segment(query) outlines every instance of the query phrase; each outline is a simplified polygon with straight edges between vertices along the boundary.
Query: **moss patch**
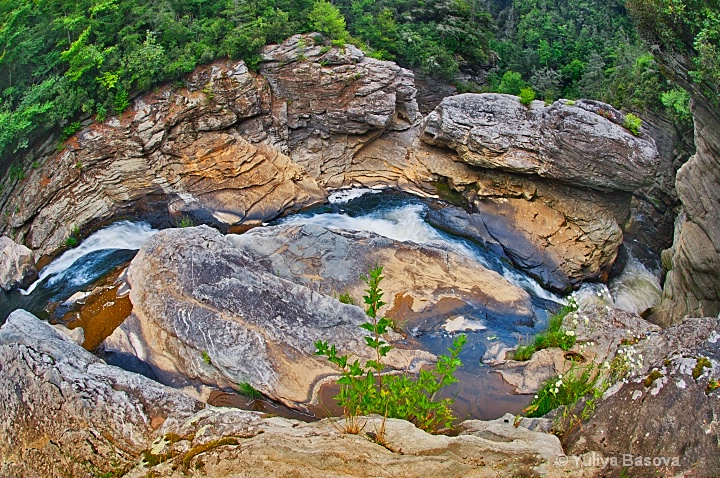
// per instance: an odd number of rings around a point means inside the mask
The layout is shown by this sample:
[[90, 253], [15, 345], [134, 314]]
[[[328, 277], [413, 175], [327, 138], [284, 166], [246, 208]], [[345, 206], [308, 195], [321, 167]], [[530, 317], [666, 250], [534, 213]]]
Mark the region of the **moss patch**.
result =
[[662, 373], [656, 370], [653, 370], [643, 381], [644, 386], [649, 388], [656, 379], [663, 377]]
[[226, 437], [221, 439], [212, 441], [195, 447], [191, 449], [187, 452], [183, 458], [182, 464], [185, 468], [189, 467], [190, 463], [194, 457], [200, 454], [219, 447], [229, 445], [238, 445], [239, 443], [238, 439], [230, 437]]
[[709, 359], [705, 357], [699, 357], [696, 365], [694, 368], [692, 373], [693, 379], [697, 381], [697, 380], [702, 373], [704, 368], [711, 368], [711, 363]]

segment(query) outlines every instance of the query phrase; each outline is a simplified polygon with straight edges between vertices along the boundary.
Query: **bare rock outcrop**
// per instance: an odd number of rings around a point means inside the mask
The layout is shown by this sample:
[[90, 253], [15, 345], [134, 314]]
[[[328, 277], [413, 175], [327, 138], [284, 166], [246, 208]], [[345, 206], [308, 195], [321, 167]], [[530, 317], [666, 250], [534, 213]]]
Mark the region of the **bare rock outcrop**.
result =
[[661, 331], [653, 330], [639, 336], [626, 335], [621, 349], [633, 349], [632, 360], [641, 360], [633, 378], [612, 388], [598, 403], [595, 412], [590, 419], [570, 429], [563, 438], [568, 454], [582, 454], [592, 451], [615, 458], [618, 468], [625, 467], [632, 471], [633, 476], [649, 477], [661, 474], [707, 476], [717, 476], [720, 472], [720, 458], [716, 452], [720, 436], [720, 389], [716, 386], [720, 371], [720, 318], [695, 318]]
[[422, 139], [426, 143], [453, 148], [465, 162], [479, 167], [540, 176], [595, 189], [631, 191], [652, 181], [657, 165], [657, 151], [652, 141], [634, 136], [611, 119], [621, 114], [607, 105], [581, 100], [571, 105], [561, 100], [546, 108], [539, 100], [526, 107], [514, 96], [495, 94], [463, 94], [444, 99], [425, 121]]
[[37, 278], [37, 271], [32, 251], [23, 245], [17, 244], [11, 239], [3, 235], [0, 239], [0, 289], [8, 290], [19, 287], [22, 288], [27, 286]]
[[[500, 472], [510, 475], [585, 476], [594, 469], [558, 468], [554, 459], [563, 453], [556, 436], [514, 426], [511, 414], [490, 422], [466, 421], [455, 437], [429, 435], [405, 421], [391, 419], [386, 422], [386, 445], [381, 447], [364, 434], [342, 434], [342, 424], [326, 420], [310, 424], [236, 409], [208, 407], [181, 392], [106, 364], [30, 314], [17, 310], [0, 329], [0, 432], [0, 476], [43, 477], [117, 475], [132, 477], [223, 476], [310, 476], [327, 477], [400, 476], [495, 477]], [[381, 417], [364, 418], [366, 433], [379, 430]]]

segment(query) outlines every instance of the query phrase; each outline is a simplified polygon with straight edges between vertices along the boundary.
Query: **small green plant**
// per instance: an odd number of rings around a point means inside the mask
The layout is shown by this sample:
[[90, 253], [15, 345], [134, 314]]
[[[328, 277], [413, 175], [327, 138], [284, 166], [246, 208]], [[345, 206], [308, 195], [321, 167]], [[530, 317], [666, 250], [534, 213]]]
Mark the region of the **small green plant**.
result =
[[63, 141], [70, 137], [78, 131], [79, 131], [81, 127], [81, 123], [80, 121], [76, 121], [72, 123], [71, 123], [62, 130], [61, 139]]
[[20, 164], [13, 164], [9, 170], [9, 178], [11, 181], [15, 180], [19, 181], [24, 180], [26, 176], [25, 172], [23, 168]]
[[706, 389], [706, 393], [708, 394], [717, 389], [720, 388], [720, 382], [716, 379], [711, 379], [708, 384]]
[[339, 295], [338, 295], [337, 299], [342, 303], [346, 304], [355, 305], [355, 302], [348, 292], [346, 292]]
[[628, 113], [625, 117], [623, 126], [630, 131], [633, 135], [638, 136], [640, 133], [641, 122], [642, 123], [641, 119], [632, 113]]
[[566, 306], [548, 319], [548, 326], [546, 330], [537, 334], [532, 343], [524, 345], [519, 345], [513, 356], [513, 360], [525, 361], [530, 359], [534, 352], [545, 348], [558, 347], [566, 351], [570, 350], [576, 342], [576, 336], [573, 330], [566, 330], [562, 328], [563, 319], [568, 314], [577, 310], [577, 304], [572, 297]]
[[524, 411], [528, 417], [540, 417], [546, 414], [550, 411], [562, 405], [570, 405], [569, 409], [576, 404], [578, 400], [593, 390], [597, 376], [598, 375], [593, 373], [595, 366], [591, 365], [581, 370], [572, 368], [567, 372], [554, 377], [544, 382], [532, 402]]
[[113, 105], [115, 113], [118, 114], [122, 113], [129, 105], [129, 99], [127, 91], [121, 88], [115, 95], [113, 101]]
[[107, 108], [102, 105], [98, 105], [96, 109], [96, 121], [102, 124], [105, 120], [107, 115]]
[[568, 100], [566, 103], [566, 105], [571, 106], [575, 105], [575, 101], [573, 100]]
[[[466, 335], [457, 336], [449, 350], [450, 354], [440, 356], [434, 370], [422, 370], [417, 378], [406, 373], [398, 375], [381, 375], [385, 367], [383, 359], [392, 348], [382, 337], [389, 330], [391, 323], [389, 319], [379, 316], [379, 309], [386, 303], [382, 301], [383, 293], [379, 286], [383, 278], [382, 267], [376, 267], [361, 278], [368, 286], [363, 297], [366, 307], [366, 313], [371, 320], [360, 325], [370, 334], [364, 338], [367, 345], [372, 349], [374, 357], [362, 364], [356, 359], [351, 364], [349, 355], [338, 356], [335, 346], [322, 341], [315, 342], [316, 354], [324, 356], [341, 370], [341, 375], [337, 383], [341, 386], [340, 393], [334, 397], [343, 408], [348, 432], [359, 432], [357, 416], [376, 413], [386, 418], [399, 418], [411, 421], [426, 431], [434, 431], [441, 427], [450, 427], [454, 418], [450, 408], [454, 399], [447, 398], [437, 401], [437, 395], [445, 386], [457, 382], [453, 375], [455, 371], [462, 363], [458, 357], [466, 341]], [[375, 435], [377, 441], [383, 444], [385, 419]]]
[[242, 395], [248, 398], [255, 400], [259, 399], [263, 397], [262, 393], [253, 387], [250, 383], [246, 382], [242, 382], [238, 384], [238, 392]]
[[523, 105], [528, 106], [535, 100], [536, 95], [533, 89], [529, 87], [525, 87], [520, 89], [519, 97], [520, 101]]
[[204, 362], [208, 365], [211, 365], [212, 363], [211, 359], [207, 351], [203, 351], [202, 354], [202, 358]]
[[70, 236], [66, 239], [65, 244], [68, 247], [72, 248], [76, 247], [79, 243], [80, 235], [80, 231], [79, 226], [75, 225], [72, 230]]
[[179, 228], [183, 228], [194, 227], [195, 223], [191, 217], [187, 216], [183, 216], [179, 221], [176, 221], [176, 226]]
[[329, 45], [325, 45], [320, 48], [319, 53], [321, 55], [323, 55], [331, 50], [331, 48]]
[[33, 161], [31, 166], [33, 170], [34, 169], [38, 169], [39, 167], [39, 162], [37, 161]]
[[83, 169], [83, 165], [81, 161], [79, 160], [78, 160], [75, 165], [75, 168], [79, 170], [81, 170]]

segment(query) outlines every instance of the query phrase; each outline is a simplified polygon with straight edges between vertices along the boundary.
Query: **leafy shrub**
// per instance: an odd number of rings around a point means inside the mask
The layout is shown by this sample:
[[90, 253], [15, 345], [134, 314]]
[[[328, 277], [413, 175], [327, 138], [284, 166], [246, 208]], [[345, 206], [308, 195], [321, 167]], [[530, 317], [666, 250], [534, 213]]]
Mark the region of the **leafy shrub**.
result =
[[633, 135], [638, 136], [641, 125], [642, 122], [640, 118], [629, 112], [625, 117], [623, 126], [630, 131]]
[[355, 302], [348, 292], [344, 292], [346, 293], [343, 293], [338, 296], [338, 300], [342, 303], [346, 304], [355, 305]]
[[9, 174], [9, 178], [11, 181], [15, 180], [19, 181], [23, 180], [26, 176], [25, 172], [23, 168], [20, 164], [15, 164], [10, 167]]
[[252, 386], [252, 385], [247, 382], [241, 382], [238, 386], [238, 392], [242, 395], [248, 398], [255, 400], [262, 398], [263, 394]]
[[193, 227], [196, 225], [195, 224], [192, 218], [188, 216], [183, 216], [180, 220], [176, 222], [176, 227], [181, 228]]
[[[349, 355], [338, 356], [335, 346], [322, 341], [315, 342], [316, 354], [324, 356], [341, 370], [341, 376], [337, 383], [341, 386], [340, 392], [335, 398], [343, 409], [349, 424], [356, 424], [356, 416], [376, 413], [386, 417], [405, 419], [411, 421], [424, 430], [431, 431], [450, 426], [454, 418], [450, 408], [454, 399], [436, 400], [436, 396], [444, 387], [458, 381], [452, 375], [462, 363], [458, 358], [466, 339], [465, 335], [457, 336], [449, 350], [450, 354], [438, 357], [438, 362], [433, 370], [422, 370], [416, 378], [406, 373], [398, 375], [380, 375], [385, 367], [382, 360], [392, 348], [382, 337], [390, 328], [391, 322], [386, 318], [378, 316], [379, 309], [385, 304], [382, 300], [383, 293], [379, 286], [382, 279], [382, 267], [377, 267], [362, 278], [368, 287], [365, 291], [364, 302], [367, 306], [366, 313], [373, 321], [362, 323], [361, 327], [371, 333], [364, 338], [366, 343], [374, 352], [374, 358], [362, 364], [356, 359], [351, 364]], [[383, 441], [384, 421], [383, 428], [378, 434], [378, 441]]]
[[595, 367], [591, 366], [585, 367], [582, 371], [571, 369], [563, 376], [562, 374], [554, 377], [544, 382], [532, 402], [524, 411], [528, 417], [540, 417], [546, 414], [550, 411], [562, 405], [574, 405], [580, 398], [593, 391], [597, 376], [598, 375], [593, 373]]
[[80, 121], [76, 121], [71, 123], [62, 130], [61, 140], [65, 140], [70, 137], [78, 131], [79, 131], [81, 127], [81, 123]]
[[512, 71], [508, 71], [503, 74], [500, 83], [497, 88], [497, 92], [506, 94], [515, 95], [519, 95], [522, 88], [526, 88], [527, 84], [522, 78], [522, 76], [520, 73]]
[[536, 95], [533, 89], [529, 87], [524, 87], [526, 88], [521, 88], [519, 96], [520, 101], [523, 105], [528, 106], [534, 101]]

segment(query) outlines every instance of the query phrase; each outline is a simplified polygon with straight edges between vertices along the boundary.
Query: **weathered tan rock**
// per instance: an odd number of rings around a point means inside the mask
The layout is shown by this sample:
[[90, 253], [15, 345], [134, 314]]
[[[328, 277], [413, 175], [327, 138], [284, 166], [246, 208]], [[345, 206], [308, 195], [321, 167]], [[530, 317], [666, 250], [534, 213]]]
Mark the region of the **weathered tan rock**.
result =
[[293, 476], [346, 477], [385, 476], [421, 477], [430, 476], [465, 477], [494, 477], [498, 475], [541, 474], [545, 476], [588, 476], [588, 469], [555, 466], [555, 458], [563, 452], [557, 437], [531, 430], [513, 427], [514, 416], [509, 415], [491, 422], [467, 421], [455, 437], [429, 435], [405, 421], [389, 419], [386, 424], [386, 448], [375, 443], [364, 433], [379, 431], [382, 417], [360, 418], [365, 431], [357, 435], [343, 433], [343, 420], [307, 423], [235, 409], [207, 407], [180, 392], [124, 370], [109, 366], [25, 311], [15, 311], [0, 330], [0, 431], [0, 476], [43, 477], [117, 475], [132, 477], [158, 476], [163, 477]]
[[21, 244], [17, 244], [11, 239], [3, 235], [0, 239], [0, 289], [9, 290], [18, 287], [22, 288], [27, 286], [37, 278], [37, 272], [34, 261], [32, 251]]
[[368, 58], [354, 47], [332, 48], [323, 54], [310, 35], [296, 35], [282, 45], [266, 47], [260, 75], [250, 72], [242, 61], [221, 61], [198, 68], [185, 79], [184, 87], [167, 86], [137, 98], [124, 114], [83, 129], [65, 143], [65, 150], [39, 159], [41, 166], [16, 188], [4, 209], [14, 211], [2, 230], [13, 232], [38, 255], [52, 253], [66, 241], [75, 226], [83, 228], [135, 211], [137, 216], [145, 208], [159, 215], [189, 215], [200, 221], [226, 227], [241, 224], [254, 224], [323, 200], [326, 194], [325, 187], [346, 185], [344, 174], [355, 150], [386, 130], [407, 128], [419, 119], [412, 73], [392, 63]]
[[448, 147], [457, 151], [462, 160], [469, 164], [489, 169], [497, 169], [555, 179], [595, 189], [631, 191], [652, 181], [657, 165], [657, 151], [652, 141], [636, 137], [610, 119], [614, 116], [621, 116], [611, 106], [583, 100], [572, 105], [559, 101], [548, 107], [538, 100], [526, 108], [515, 96], [495, 94], [465, 94], [446, 98], [425, 120], [422, 140], [430, 144]]

